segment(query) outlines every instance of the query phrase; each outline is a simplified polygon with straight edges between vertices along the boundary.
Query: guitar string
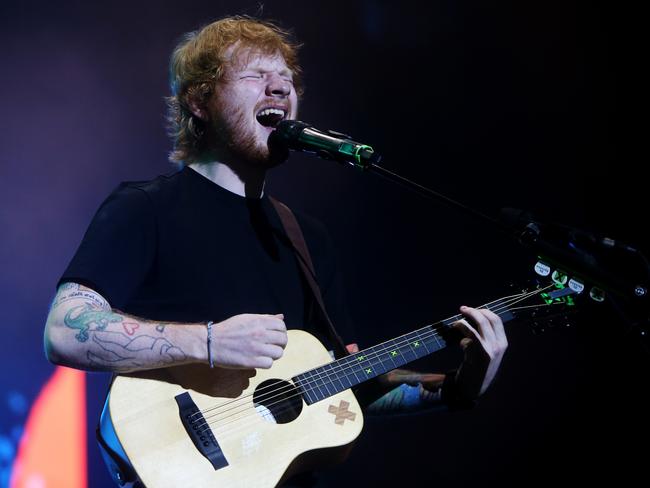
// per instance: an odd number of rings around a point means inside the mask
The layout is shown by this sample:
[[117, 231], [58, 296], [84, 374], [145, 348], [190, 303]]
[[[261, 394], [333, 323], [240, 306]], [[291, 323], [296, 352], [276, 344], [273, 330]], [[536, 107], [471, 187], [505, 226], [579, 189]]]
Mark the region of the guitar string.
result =
[[[233, 424], [241, 420], [245, 420], [249, 417], [256, 417], [269, 415], [265, 413], [260, 414], [256, 409], [250, 410], [250, 403], [246, 409], [236, 412], [245, 414], [233, 419], [226, 423], [222, 423], [217, 427], [220, 431], [218, 435], [221, 439], [225, 439], [225, 437], [236, 433], [243, 429], [248, 427], [248, 424], [241, 424], [234, 427], [229, 427]], [[294, 407], [288, 406], [274, 412], [269, 411], [274, 422], [277, 423], [276, 418]], [[225, 418], [231, 417], [236, 414], [232, 414], [218, 420], [210, 422], [207, 429], [204, 429], [201, 433], [208, 431], [210, 429], [209, 425], [213, 425], [217, 422], [221, 422]], [[549, 306], [549, 304], [541, 304], [538, 308]], [[298, 393], [286, 399], [302, 395]], [[275, 403], [275, 404], [284, 402], [286, 406], [285, 400], [281, 400]], [[519, 310], [518, 306], [510, 309], [511, 310]], [[230, 428], [226, 432], [222, 429], [226, 427]]]
[[[226, 423], [222, 423], [218, 426], [220, 430], [240, 420], [243, 420], [250, 416], [258, 417], [260, 414], [256, 409], [250, 410], [250, 405], [249, 403], [245, 409], [244, 409], [221, 418], [217, 420], [213, 420], [210, 422], [203, 422], [209, 426], [200, 433], [202, 433], [210, 429], [209, 425], [213, 425], [217, 422], [221, 422], [226, 418], [231, 417], [239, 413], [243, 413], [244, 415], [237, 417]], [[289, 406], [274, 412], [269, 411], [274, 421], [275, 421], [275, 416], [279, 417], [280, 415], [293, 407]], [[286, 406], [286, 400], [302, 395], [299, 391], [293, 395], [269, 405], [265, 407], [271, 407], [280, 403], [284, 403]], [[231, 428], [228, 432], [220, 432], [220, 436], [233, 433], [235, 430], [239, 430], [246, 427], [246, 423], [234, 429]], [[539, 308], [546, 306], [549, 304], [544, 304], [539, 306]], [[334, 395], [330, 392], [326, 398]], [[518, 310], [518, 308], [512, 308], [509, 310]], [[263, 416], [267, 414], [264, 412]]]
[[[239, 412], [245, 414], [219, 425], [213, 430], [222, 441], [233, 435], [240, 433], [241, 431], [250, 427], [251, 423], [242, 423], [232, 426], [234, 424], [241, 420], [247, 420], [251, 418], [256, 418], [269, 416], [272, 422], [277, 423], [276, 417], [277, 417], [294, 408], [290, 406], [275, 410], [273, 413], [269, 409], [269, 413], [261, 413], [254, 409], [250, 411], [250, 405], [248, 405], [246, 409]], [[221, 422], [222, 419], [211, 422], [206, 430], [205, 428], [201, 433], [205, 432], [211, 429], [210, 425], [214, 425], [217, 422]], [[539, 308], [550, 306], [549, 304], [539, 304]], [[511, 309], [512, 310], [519, 310], [518, 306]], [[280, 400], [278, 403], [284, 402], [284, 400]], [[293, 396], [300, 396], [300, 392], [298, 394]], [[227, 426], [229, 430], [224, 430]], [[525, 309], [529, 307], [521, 307]]]
[[[330, 384], [334, 385], [330, 372], [336, 374], [346, 370], [353, 370], [358, 368], [358, 363], [351, 361], [341, 366], [332, 369], [324, 374], [318, 373], [319, 376], [314, 379], [314, 377], [310, 378], [309, 381], [299, 385], [305, 393], [311, 393], [324, 386], [328, 392], [328, 396], [332, 395], [325, 383], [328, 379]], [[506, 310], [508, 306], [505, 302], [509, 299], [511, 305], [519, 302], [531, 296], [544, 291], [542, 290], [536, 290], [536, 291], [514, 295], [496, 300], [480, 307], [484, 307], [500, 302], [504, 302], [497, 305], [503, 307], [499, 310], [493, 310], [498, 313]], [[224, 411], [222, 407], [227, 407], [231, 404], [246, 400], [243, 405], [247, 407], [249, 405], [247, 399], [254, 394], [249, 394], [244, 396], [223, 404], [203, 410], [204, 414], [221, 407], [222, 411], [213, 413], [212, 415], [204, 417], [204, 423], [210, 424], [206, 419], [211, 419], [220, 414], [238, 407], [236, 406]], [[381, 346], [391, 341], [389, 340], [372, 348], [376, 350], [368, 356], [367, 362], [376, 361], [370, 365], [374, 367], [377, 363], [376, 359], [388, 350], [397, 348], [395, 346], [400, 347], [410, 342], [414, 338], [409, 338], [399, 343], [391, 344], [389, 348], [377, 349]], [[294, 386], [290, 384], [286, 384], [279, 388], [275, 385], [269, 385], [266, 389], [272, 388], [273, 389], [270, 393], [275, 395], [270, 397], [260, 398], [260, 402], [267, 401], [282, 395], [287, 392], [294, 390]], [[432, 337], [439, 338], [437, 333], [442, 327], [436, 328], [432, 328], [439, 322], [422, 328], [430, 327], [430, 331], [421, 334], [417, 339], [424, 341]], [[464, 317], [461, 315], [457, 315], [441, 321], [457, 320]], [[412, 331], [400, 337], [412, 335]], [[309, 371], [321, 368], [321, 365]], [[443, 322], [443, 328], [447, 326]], [[230, 415], [234, 415], [239, 412], [235, 412]], [[331, 363], [327, 363], [323, 366], [326, 366]], [[286, 391], [279, 391], [282, 389]], [[320, 392], [322, 395], [322, 388]]]
[[[316, 388], [320, 389], [320, 393], [323, 394], [323, 386], [327, 391], [329, 396], [333, 395], [329, 390], [328, 386], [325, 382], [329, 380], [329, 384], [336, 389], [335, 385], [329, 372], [337, 373], [346, 369], [353, 369], [358, 367], [358, 363], [354, 362], [351, 362], [337, 368], [333, 368], [328, 372], [326, 371], [324, 375], [319, 373], [319, 377], [314, 382], [312, 377], [309, 382], [298, 383], [305, 393], [312, 393], [316, 391]], [[490, 305], [499, 302], [497, 306], [493, 312], [498, 313], [508, 309], [508, 306], [520, 302], [529, 297], [543, 291], [543, 289], [527, 293], [523, 293], [518, 295], [514, 295], [497, 300], [485, 305]], [[266, 402], [270, 408], [278, 403], [288, 400], [294, 396], [303, 394], [299, 392], [298, 393], [274, 403], [268, 404], [268, 401], [286, 394], [286, 393], [294, 390], [294, 385], [288, 384], [279, 388], [275, 388], [271, 393], [276, 395], [268, 397], [260, 398], [260, 402]], [[383, 365], [381, 359], [377, 362], [377, 358], [387, 351], [399, 347], [398, 343], [393, 343], [389, 348], [385, 348], [382, 350], [376, 350], [367, 356], [370, 366]], [[241, 412], [242, 410], [230, 414], [217, 420], [211, 420], [209, 423], [207, 419], [214, 419], [215, 416], [221, 413], [225, 413], [238, 407], [233, 407], [228, 410], [217, 412], [203, 419], [203, 425], [210, 425], [216, 421], [220, 421]], [[432, 328], [431, 332], [423, 333], [417, 339], [424, 341], [432, 337], [438, 337], [437, 331], [444, 327], [448, 327], [450, 326], [443, 323], [441, 328]], [[233, 403], [251, 396], [250, 394], [243, 397], [224, 404], [204, 410], [206, 412], [222, 407], [228, 406]], [[447, 321], [462, 318], [462, 315], [457, 315], [444, 320]], [[412, 337], [402, 342], [405, 344], [416, 338]], [[272, 388], [278, 385], [272, 385], [266, 388]], [[246, 401], [246, 410], [250, 404]], [[373, 349], [376, 349], [384, 343], [374, 347]], [[429, 327], [433, 327], [434, 324]], [[411, 333], [405, 335], [413, 334]], [[283, 389], [286, 391], [281, 391]]]
[[[314, 381], [307, 382], [299, 385], [305, 393], [309, 393], [313, 392], [318, 388], [325, 387], [328, 392], [328, 396], [332, 396], [332, 394], [329, 390], [325, 381], [329, 380], [329, 383], [333, 386], [335, 385], [331, 380], [332, 378], [329, 373], [326, 372], [326, 374], [319, 377]], [[294, 390], [294, 386], [290, 384], [281, 386], [283, 387], [277, 389], [277, 385], [272, 385], [266, 388], [276, 387], [271, 393], [276, 395], [259, 400], [261, 401], [259, 402], [266, 401], [268, 404], [268, 400], [284, 395], [286, 393]], [[510, 298], [511, 304], [517, 303], [528, 297], [541, 292], [542, 290], [538, 290], [528, 293], [523, 293], [519, 295], [515, 295], [497, 300], [489, 303], [491, 304], [496, 303], [500, 301], [505, 302], [506, 299]], [[220, 419], [210, 421], [209, 423], [207, 419], [213, 419], [215, 416], [229, 411], [223, 412], [223, 408], [221, 412], [217, 412], [203, 419], [203, 424], [208, 425], [216, 421], [220, 421], [241, 412], [242, 410], [238, 412], [234, 412]], [[431, 329], [431, 333], [425, 333], [428, 335], [419, 337], [420, 340], [425, 341], [434, 335], [437, 339], [437, 329]], [[224, 407], [231, 403], [246, 399], [246, 397], [250, 397], [250, 394], [243, 397], [227, 403], [223, 405], [216, 406], [206, 410], [205, 411], [213, 410], [220, 407]], [[374, 352], [374, 358], [367, 361], [369, 362], [376, 358], [389, 349], [393, 349], [395, 344], [392, 344], [388, 349], [384, 348], [383, 351], [378, 351]], [[347, 364], [343, 367], [339, 367], [339, 371], [340, 370], [357, 368], [357, 363], [353, 362]], [[502, 309], [498, 310], [495, 309], [496, 312], [500, 312], [506, 309], [507, 307], [503, 307], [506, 303], [502, 303], [497, 306], [497, 308], [502, 305]], [[247, 400], [243, 410], [247, 410], [250, 405]], [[454, 319], [455, 320], [463, 316], [457, 315], [446, 320]], [[279, 401], [286, 401], [292, 397], [289, 397]], [[302, 394], [299, 392], [292, 396], [300, 395]], [[273, 406], [279, 402], [274, 403], [267, 406]], [[374, 366], [378, 363], [376, 361], [371, 365]], [[238, 407], [233, 407], [228, 410], [232, 410]], [[337, 372], [334, 368], [331, 371]], [[327, 376], [327, 380], [324, 379], [325, 375]], [[316, 387], [317, 388], [312, 387], [315, 383]], [[375, 346], [374, 350], [375, 349], [379, 346]], [[279, 391], [283, 389], [286, 391]], [[320, 392], [322, 395], [322, 388]], [[310, 387], [309, 389], [304, 386]], [[410, 342], [411, 339], [407, 340]], [[436, 324], [433, 324], [431, 327]], [[381, 363], [381, 359], [379, 362]], [[382, 344], [378, 345], [381, 346]]]
[[[509, 300], [515, 303], [514, 300], [520, 299], [522, 297], [527, 297], [538, 293], [538, 291], [528, 292], [503, 297], [488, 303], [480, 306], [479, 308], [487, 307], [499, 302], [504, 302]], [[240, 397], [222, 405], [211, 407], [197, 412], [190, 417], [191, 418], [202, 413], [204, 414], [218, 408], [228, 406], [229, 404], [244, 400], [253, 395], [254, 394], [248, 394], [243, 397]], [[415, 330], [398, 337], [379, 344], [369, 349], [376, 349], [391, 341], [399, 340], [409, 335], [411, 335], [415, 332]], [[342, 366], [337, 366], [341, 370], [358, 365], [358, 363], [354, 361], [350, 361]], [[397, 347], [398, 348], [410, 342], [410, 337], [408, 340], [404, 340], [400, 343], [391, 344], [393, 348]], [[368, 357], [376, 358], [376, 357], [385, 352], [385, 350], [380, 351], [373, 351]], [[457, 320], [463, 317], [462, 315], [458, 314], [442, 321]], [[305, 374], [311, 371], [316, 370], [332, 363], [325, 363], [301, 374]], [[257, 391], [257, 393], [269, 389], [274, 389], [273, 392], [277, 391], [273, 388], [277, 385], [270, 385]], [[325, 376], [319, 372], [316, 378], [313, 377], [309, 379], [321, 380]], [[421, 328], [422, 329], [429, 327], [431, 328], [440, 322], [438, 322]], [[334, 368], [329, 371], [336, 373], [340, 372]], [[342, 359], [353, 359], [352, 355]], [[438, 329], [433, 329], [434, 336]], [[325, 374], [331, 379], [329, 372]], [[506, 303], [502, 303], [499, 305], [503, 305]], [[431, 337], [430, 335], [424, 339]]]
[[[479, 308], [483, 307], [487, 307], [494, 304], [498, 302], [504, 302], [500, 305], [504, 305], [507, 300], [516, 300], [522, 297], [526, 298], [527, 297], [543, 291], [543, 290], [536, 290], [532, 292], [525, 292], [518, 294], [506, 296], [480, 306]], [[194, 414], [189, 418], [191, 418], [202, 413], [206, 413], [216, 408], [222, 407], [246, 398], [253, 394], [249, 394], [247, 395], [233, 400], [222, 405], [217, 406], [213, 407], [209, 407]], [[445, 319], [443, 321], [452, 319], [457, 320], [464, 317], [461, 314]], [[325, 363], [321, 365], [313, 368], [311, 370], [307, 371], [303, 374], [326, 366], [331, 363]], [[267, 389], [275, 388], [275, 385], [271, 385], [261, 389], [257, 391], [258, 393]], [[396, 340], [404, 337], [415, 332], [414, 330], [410, 332], [391, 340]], [[389, 340], [368, 349], [375, 349], [391, 341]], [[435, 326], [438, 322], [427, 326], [422, 327], [422, 329]], [[358, 364], [353, 361], [348, 363], [343, 367], [353, 364]], [[399, 348], [402, 344], [396, 343], [392, 345], [398, 345]], [[322, 379], [322, 374], [321, 376], [315, 379]], [[353, 358], [352, 354], [349, 358]], [[336, 371], [333, 369], [329, 371]], [[363, 352], [362, 350], [358, 352]], [[357, 352], [353, 354], [358, 354]]]

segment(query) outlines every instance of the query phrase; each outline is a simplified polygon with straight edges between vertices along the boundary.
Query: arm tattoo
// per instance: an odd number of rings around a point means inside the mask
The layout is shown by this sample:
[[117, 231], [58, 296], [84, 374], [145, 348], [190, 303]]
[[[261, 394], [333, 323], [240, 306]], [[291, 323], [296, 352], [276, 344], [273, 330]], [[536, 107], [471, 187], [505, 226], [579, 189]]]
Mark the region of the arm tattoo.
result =
[[395, 414], [418, 411], [428, 410], [442, 405], [440, 385], [444, 376], [433, 374], [419, 373], [407, 370], [398, 369], [388, 373], [382, 377], [383, 384], [396, 386], [369, 405], [367, 411], [371, 414]]
[[58, 295], [59, 299], [55, 306], [73, 298], [91, 298], [85, 294], [95, 295], [95, 299], [70, 308], [65, 315], [64, 323], [67, 327], [76, 331], [75, 338], [78, 342], [87, 344], [86, 355], [87, 365], [93, 369], [126, 372], [136, 369], [161, 367], [184, 361], [188, 358], [183, 350], [173, 344], [164, 336], [165, 324], [154, 324], [157, 336], [139, 332], [141, 321], [134, 319], [118, 311], [113, 311], [106, 301], [92, 291], [79, 290], [79, 284], [68, 288]]
[[70, 328], [80, 330], [74, 337], [80, 342], [86, 342], [89, 337], [88, 331], [92, 328], [95, 330], [104, 330], [111, 323], [115, 323], [122, 322], [122, 317], [110, 311], [100, 310], [95, 309], [91, 304], [87, 303], [86, 304], [71, 308], [66, 314], [64, 320], [65, 325]]
[[77, 299], [82, 299], [95, 305], [99, 308], [105, 310], [110, 310], [110, 306], [106, 300], [100, 295], [91, 289], [76, 283], [68, 282], [61, 285], [59, 288], [51, 306], [51, 310], [65, 302]]
[[368, 413], [373, 414], [395, 414], [426, 410], [432, 409], [432, 407], [442, 406], [440, 396], [440, 390], [433, 392], [426, 389], [420, 384], [414, 386], [406, 384], [402, 384], [388, 392], [368, 406]]

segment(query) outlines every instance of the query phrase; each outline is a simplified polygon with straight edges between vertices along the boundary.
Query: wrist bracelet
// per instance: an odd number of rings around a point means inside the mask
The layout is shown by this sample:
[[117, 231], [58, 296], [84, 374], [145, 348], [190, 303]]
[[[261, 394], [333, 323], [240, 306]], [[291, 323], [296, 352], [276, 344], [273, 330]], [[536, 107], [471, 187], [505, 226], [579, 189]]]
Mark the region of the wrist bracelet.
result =
[[212, 343], [211, 333], [212, 329], [213, 321], [208, 321], [206, 325], [207, 327], [207, 346], [208, 360], [210, 367], [210, 368], [214, 368], [214, 366], [211, 348], [211, 341]]

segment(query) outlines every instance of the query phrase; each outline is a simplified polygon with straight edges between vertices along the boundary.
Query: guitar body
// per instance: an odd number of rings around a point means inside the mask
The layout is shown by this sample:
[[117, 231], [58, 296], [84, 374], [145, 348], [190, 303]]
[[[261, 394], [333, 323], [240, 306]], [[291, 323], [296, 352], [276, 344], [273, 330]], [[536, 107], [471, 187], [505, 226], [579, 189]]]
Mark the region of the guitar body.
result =
[[[316, 338], [304, 331], [290, 329], [288, 343], [283, 356], [268, 370], [211, 369], [203, 365], [190, 365], [117, 376], [113, 381], [104, 414], [109, 422], [130, 465], [146, 488], [209, 487], [274, 487], [294, 473], [344, 459], [363, 426], [362, 411], [350, 389], [308, 405], [289, 379], [299, 374], [332, 361], [328, 352]], [[185, 392], [203, 414], [198, 423], [200, 429], [209, 430], [221, 451], [223, 465], [216, 467], [196, 446], [182, 422], [177, 397]], [[284, 380], [279, 389], [271, 380]], [[286, 391], [285, 397], [269, 392]], [[274, 415], [275, 421], [269, 418], [269, 412]]]

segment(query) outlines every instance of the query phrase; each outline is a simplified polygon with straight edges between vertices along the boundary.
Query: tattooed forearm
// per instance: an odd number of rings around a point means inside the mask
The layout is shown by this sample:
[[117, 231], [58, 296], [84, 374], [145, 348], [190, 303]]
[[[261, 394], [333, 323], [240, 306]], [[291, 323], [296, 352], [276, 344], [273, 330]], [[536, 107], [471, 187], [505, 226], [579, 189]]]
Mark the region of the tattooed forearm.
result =
[[52, 363], [85, 370], [123, 372], [157, 368], [196, 362], [204, 362], [206, 358], [205, 331], [203, 324], [159, 322], [133, 316], [111, 307], [108, 301], [98, 292], [79, 283], [67, 282], [59, 286], [48, 315], [44, 337], [46, 355]]
[[122, 322], [123, 318], [119, 315], [112, 312], [113, 311], [97, 310], [92, 304], [84, 304], [70, 309], [66, 314], [64, 318], [65, 325], [70, 328], [80, 330], [74, 337], [80, 342], [87, 342], [89, 335], [89, 330], [103, 330], [107, 327], [109, 323], [117, 323]]
[[69, 282], [61, 285], [58, 290], [57, 294], [52, 302], [51, 309], [53, 309], [64, 303], [81, 299], [94, 305], [103, 310], [110, 310], [110, 306], [106, 300], [100, 295], [89, 288], [75, 283]]
[[410, 412], [416, 410], [422, 410], [441, 405], [440, 400], [440, 391], [432, 392], [427, 390], [420, 384], [414, 386], [403, 384], [398, 387], [390, 391], [368, 406], [368, 413], [373, 414], [392, 414]]
[[441, 405], [440, 390], [444, 375], [432, 374], [425, 374], [404, 370], [396, 370], [382, 377], [384, 385], [395, 385], [395, 387], [368, 406], [368, 412], [372, 414], [391, 414], [428, 409], [435, 406]]
[[[137, 369], [162, 367], [188, 360], [185, 352], [164, 336], [165, 324], [142, 321], [117, 311], [103, 309], [93, 302], [76, 306], [69, 309], [63, 320], [65, 326], [76, 331], [75, 340], [86, 345], [85, 356], [88, 363], [86, 367], [97, 370], [109, 370], [119, 372], [131, 371]], [[156, 330], [157, 338], [150, 334]]]
[[93, 341], [98, 347], [87, 352], [87, 359], [92, 367], [101, 368], [110, 363], [115, 371], [128, 371], [146, 366], [151, 358], [156, 359], [156, 367], [161, 367], [183, 361], [188, 359], [183, 351], [164, 338], [141, 335], [131, 339], [127, 339], [120, 333], [104, 331], [93, 335]]

